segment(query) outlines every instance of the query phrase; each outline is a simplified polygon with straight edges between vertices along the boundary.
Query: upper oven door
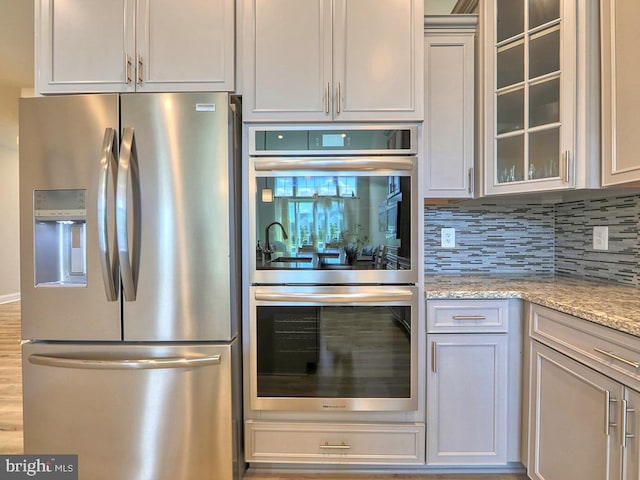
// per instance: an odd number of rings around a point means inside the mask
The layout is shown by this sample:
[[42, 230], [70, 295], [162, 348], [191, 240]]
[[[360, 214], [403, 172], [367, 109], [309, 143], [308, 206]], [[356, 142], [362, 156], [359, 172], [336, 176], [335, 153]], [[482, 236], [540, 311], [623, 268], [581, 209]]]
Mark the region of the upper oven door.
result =
[[417, 223], [414, 218], [417, 213], [417, 157], [411, 156], [329, 156], [318, 157], [251, 157], [249, 163], [249, 204], [250, 244], [257, 249], [250, 256], [251, 283], [258, 284], [412, 284], [417, 282]]

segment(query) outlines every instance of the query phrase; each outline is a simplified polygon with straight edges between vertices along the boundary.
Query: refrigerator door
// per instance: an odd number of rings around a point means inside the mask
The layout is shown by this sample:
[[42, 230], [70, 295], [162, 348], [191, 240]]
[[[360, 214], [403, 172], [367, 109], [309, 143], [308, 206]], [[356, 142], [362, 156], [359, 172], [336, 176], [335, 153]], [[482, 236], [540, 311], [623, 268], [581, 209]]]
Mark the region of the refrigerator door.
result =
[[80, 95], [20, 99], [20, 136], [19, 168], [20, 196], [22, 330], [23, 339], [74, 340], [121, 340], [120, 304], [118, 300], [119, 281], [115, 256], [115, 222], [113, 205], [114, 197], [119, 118], [119, 100], [117, 95]]
[[26, 454], [58, 453], [78, 454], [80, 480], [109, 480], [113, 479], [144, 480], [206, 479], [227, 480], [238, 477], [237, 461], [239, 388], [231, 379], [240, 377], [230, 369], [240, 365], [236, 343], [229, 345], [201, 345], [159, 346], [28, 344], [23, 345], [24, 409], [24, 442]]
[[117, 205], [118, 239], [124, 298], [123, 315], [124, 341], [230, 341], [237, 332], [238, 277], [235, 247], [238, 238], [236, 220], [240, 218], [237, 212], [233, 130], [228, 94], [211, 93], [146, 94], [124, 94], [121, 100], [123, 137], [120, 158]]

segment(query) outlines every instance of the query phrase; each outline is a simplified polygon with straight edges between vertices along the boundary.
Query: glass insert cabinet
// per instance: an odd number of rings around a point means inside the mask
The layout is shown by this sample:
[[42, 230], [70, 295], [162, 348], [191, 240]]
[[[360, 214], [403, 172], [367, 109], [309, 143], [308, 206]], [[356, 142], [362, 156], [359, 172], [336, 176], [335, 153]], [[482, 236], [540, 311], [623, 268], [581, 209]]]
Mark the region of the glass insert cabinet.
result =
[[488, 0], [484, 5], [488, 27], [485, 31], [490, 32], [485, 40], [486, 82], [486, 169], [485, 187], [487, 194], [571, 188], [575, 186], [574, 161], [576, 90], [576, 45], [575, 0]]

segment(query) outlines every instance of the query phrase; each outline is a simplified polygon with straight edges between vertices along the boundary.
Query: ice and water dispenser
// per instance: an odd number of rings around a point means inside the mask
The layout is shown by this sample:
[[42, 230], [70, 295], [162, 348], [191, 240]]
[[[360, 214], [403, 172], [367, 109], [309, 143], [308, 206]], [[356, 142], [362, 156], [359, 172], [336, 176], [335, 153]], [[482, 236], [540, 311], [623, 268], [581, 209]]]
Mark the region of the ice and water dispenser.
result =
[[36, 287], [85, 287], [87, 282], [86, 273], [86, 190], [79, 189], [75, 190], [34, 190], [34, 215], [35, 279]]

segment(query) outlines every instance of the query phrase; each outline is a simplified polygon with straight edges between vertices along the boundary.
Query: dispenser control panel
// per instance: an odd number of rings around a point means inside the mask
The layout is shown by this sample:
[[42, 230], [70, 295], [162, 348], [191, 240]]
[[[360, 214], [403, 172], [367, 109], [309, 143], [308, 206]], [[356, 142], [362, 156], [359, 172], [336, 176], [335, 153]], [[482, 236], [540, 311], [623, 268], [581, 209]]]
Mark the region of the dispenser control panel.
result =
[[34, 215], [37, 220], [45, 221], [56, 220], [62, 221], [69, 220], [84, 221], [86, 217], [86, 190], [82, 189], [70, 190], [38, 190], [34, 191]]

